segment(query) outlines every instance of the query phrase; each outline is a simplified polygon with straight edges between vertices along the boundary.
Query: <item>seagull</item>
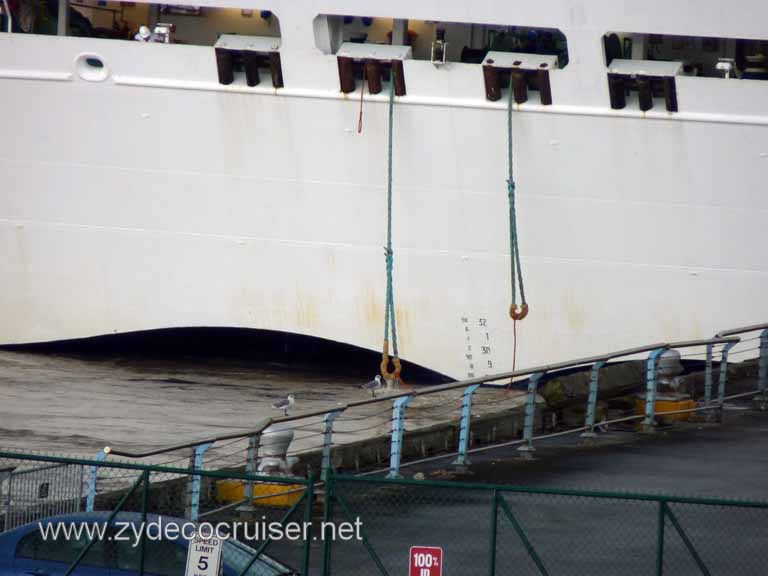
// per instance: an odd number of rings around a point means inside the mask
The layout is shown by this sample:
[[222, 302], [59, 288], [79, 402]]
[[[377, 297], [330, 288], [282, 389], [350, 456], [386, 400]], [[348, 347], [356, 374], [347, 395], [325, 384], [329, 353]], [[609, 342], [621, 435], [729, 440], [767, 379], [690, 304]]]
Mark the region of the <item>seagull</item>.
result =
[[280, 410], [284, 410], [284, 413], [287, 417], [289, 407], [293, 406], [295, 402], [295, 396], [292, 392], [284, 398], [280, 398], [272, 404], [272, 408]]
[[370, 390], [373, 398], [375, 398], [375, 391], [380, 388], [382, 388], [384, 384], [380, 375], [376, 375], [374, 379], [360, 386], [360, 388], [366, 390]]

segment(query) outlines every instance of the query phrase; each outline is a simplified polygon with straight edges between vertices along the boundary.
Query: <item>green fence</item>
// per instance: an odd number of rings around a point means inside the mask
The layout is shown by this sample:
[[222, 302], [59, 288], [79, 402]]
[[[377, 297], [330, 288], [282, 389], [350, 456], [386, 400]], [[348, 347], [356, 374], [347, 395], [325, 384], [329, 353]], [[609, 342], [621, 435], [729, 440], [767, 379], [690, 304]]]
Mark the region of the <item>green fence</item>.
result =
[[[190, 521], [190, 531], [205, 522], [214, 527], [221, 525], [234, 537], [225, 543], [222, 555], [223, 573], [229, 576], [271, 576], [309, 573], [311, 540], [274, 538], [265, 530], [245, 530], [246, 525], [250, 527], [308, 521], [313, 510], [314, 484], [311, 479], [247, 475], [234, 471], [193, 471], [189, 469], [139, 465], [131, 463], [0, 452], [0, 573], [11, 567], [2, 566], [4, 551], [11, 546], [15, 572], [33, 573], [42, 569], [58, 574], [78, 574], [78, 568], [163, 576], [184, 576], [189, 542], [181, 534], [159, 539], [153, 537], [171, 523], [181, 529]], [[42, 531], [52, 523], [84, 528], [74, 537], [60, 532], [54, 539], [43, 537]], [[235, 522], [241, 525], [239, 533], [233, 530]]]
[[[635, 494], [543, 489], [423, 480], [392, 480], [379, 478], [330, 475], [326, 484], [308, 479], [244, 475], [236, 471], [192, 471], [188, 469], [0, 452], [0, 572], [35, 572], [43, 561], [49, 574], [78, 574], [95, 567], [135, 575], [184, 576], [188, 543], [182, 539], [156, 540], [141, 530], [142, 523], [162, 518], [251, 527], [225, 543], [223, 576], [267, 576], [295, 574], [340, 575], [408, 575], [411, 546], [441, 547], [443, 575], [688, 575], [763, 575], [768, 573], [768, 503]], [[138, 527], [138, 540], [125, 544], [106, 538], [81, 537], [53, 543], [40, 540], [38, 523], [54, 525], [53, 518], [112, 524], [119, 521]], [[308, 529], [299, 539], [259, 537], [254, 526], [273, 523], [284, 528], [289, 523], [307, 523]], [[340, 538], [336, 530], [344, 523], [353, 531]], [[329, 522], [332, 528], [326, 532], [321, 522]]]
[[443, 551], [443, 575], [640, 575], [644, 574], [695, 575], [763, 575], [768, 573], [768, 503], [566, 490], [550, 490], [477, 484], [336, 476], [329, 481], [330, 519], [360, 517], [364, 541], [332, 542], [326, 560], [328, 574], [409, 575], [409, 547], [414, 546], [440, 547]]

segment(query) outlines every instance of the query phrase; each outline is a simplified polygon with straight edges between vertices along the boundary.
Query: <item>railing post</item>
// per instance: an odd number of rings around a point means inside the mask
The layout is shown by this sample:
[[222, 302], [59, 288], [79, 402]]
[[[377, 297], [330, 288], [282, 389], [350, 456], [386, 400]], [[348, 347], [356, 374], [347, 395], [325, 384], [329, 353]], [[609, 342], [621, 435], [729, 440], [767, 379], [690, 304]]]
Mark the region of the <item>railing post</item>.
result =
[[[89, 470], [89, 474], [88, 489], [86, 501], [86, 512], [94, 512], [96, 490], [97, 487], [98, 465], [92, 465]], [[95, 460], [102, 463], [106, 458], [108, 454], [108, 450], [104, 449], [97, 454]]]
[[405, 396], [395, 400], [393, 409], [391, 443], [390, 470], [386, 477], [390, 479], [396, 479], [400, 478], [399, 469], [401, 461], [404, 426], [405, 411], [407, 407], [413, 399], [413, 396]]
[[459, 467], [467, 466], [471, 463], [467, 457], [467, 452], [469, 447], [470, 437], [471, 413], [473, 393], [481, 386], [478, 384], [467, 386], [464, 392], [463, 396], [458, 453], [457, 457], [452, 464]]
[[760, 352], [759, 361], [758, 384], [759, 395], [755, 397], [755, 405], [759, 410], [764, 411], [768, 408], [768, 329], [764, 329], [760, 336]]
[[339, 410], [327, 413], [324, 418], [324, 439], [322, 452], [321, 475], [321, 479], [324, 483], [327, 479], [328, 473], [332, 466], [331, 457], [332, 437], [334, 420], [343, 412]]
[[532, 453], [536, 450], [533, 446], [533, 437], [535, 421], [535, 415], [537, 388], [539, 382], [546, 372], [537, 372], [529, 376], [528, 383], [528, 388], [525, 407], [525, 416], [523, 437], [526, 443], [518, 448], [522, 459], [532, 459]]
[[712, 399], [713, 377], [713, 352], [714, 344], [711, 343], [706, 346], [706, 357], [705, 380], [705, 404], [709, 405]]
[[248, 442], [246, 468], [246, 473], [249, 477], [246, 481], [244, 495], [247, 500], [247, 504], [251, 504], [254, 494], [254, 482], [251, 477], [255, 475], [257, 471], [257, 467], [261, 434], [257, 434], [248, 438]]
[[728, 368], [728, 356], [730, 349], [734, 347], [738, 342], [728, 342], [725, 343], [721, 352], [721, 360], [719, 368], [718, 404], [719, 408], [718, 413], [718, 421], [722, 421], [723, 410]]
[[596, 437], [594, 430], [596, 413], [596, 406], [599, 387], [599, 373], [606, 363], [605, 361], [598, 361], [592, 367], [587, 407], [585, 425], [589, 429], [581, 434], [581, 438], [592, 439]]
[[652, 351], [647, 360], [647, 373], [646, 377], [647, 383], [645, 409], [645, 417], [642, 424], [642, 431], [649, 433], [654, 431], [655, 427], [655, 404], [657, 388], [657, 381], [656, 377], [659, 358], [666, 350], [666, 348], [660, 348]]
[[[189, 505], [186, 512], [191, 521], [197, 521], [199, 513], [199, 503], [201, 487], [201, 476], [197, 474], [192, 474], [189, 486]], [[208, 449], [210, 449], [213, 443], [206, 443], [195, 447], [190, 464], [194, 472], [202, 469], [202, 462], [203, 456]]]

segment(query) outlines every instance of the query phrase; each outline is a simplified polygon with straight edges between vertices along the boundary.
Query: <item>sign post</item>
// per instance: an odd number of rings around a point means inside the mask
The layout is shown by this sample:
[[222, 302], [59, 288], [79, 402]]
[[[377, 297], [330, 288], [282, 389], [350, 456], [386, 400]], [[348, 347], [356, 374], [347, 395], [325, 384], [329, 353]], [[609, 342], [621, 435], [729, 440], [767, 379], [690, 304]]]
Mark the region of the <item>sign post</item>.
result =
[[410, 550], [409, 576], [442, 576], [443, 558], [443, 550], [439, 547], [434, 547], [412, 546]]
[[189, 544], [185, 576], [219, 576], [220, 572], [220, 563], [223, 544], [223, 540], [214, 537], [210, 538], [203, 538], [197, 534]]

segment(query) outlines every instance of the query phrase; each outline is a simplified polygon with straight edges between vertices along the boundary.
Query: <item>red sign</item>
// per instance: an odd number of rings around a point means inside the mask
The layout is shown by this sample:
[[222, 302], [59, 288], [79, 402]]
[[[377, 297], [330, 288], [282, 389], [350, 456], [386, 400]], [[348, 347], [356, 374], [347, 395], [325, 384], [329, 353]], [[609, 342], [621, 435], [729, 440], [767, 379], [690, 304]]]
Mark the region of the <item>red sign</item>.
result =
[[442, 576], [443, 556], [443, 550], [439, 547], [427, 547], [415, 546], [410, 548], [410, 567], [409, 576]]

